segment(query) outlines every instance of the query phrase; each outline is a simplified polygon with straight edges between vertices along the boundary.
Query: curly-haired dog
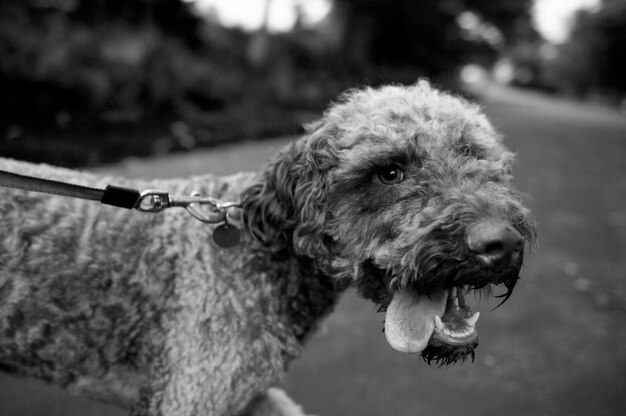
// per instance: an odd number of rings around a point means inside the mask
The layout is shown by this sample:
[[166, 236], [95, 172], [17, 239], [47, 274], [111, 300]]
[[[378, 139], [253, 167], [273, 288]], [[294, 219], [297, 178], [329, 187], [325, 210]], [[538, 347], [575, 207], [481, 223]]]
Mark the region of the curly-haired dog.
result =
[[[128, 211], [83, 201], [10, 190], [0, 192], [0, 363], [5, 370], [42, 377], [89, 395], [130, 405], [134, 415], [212, 415], [299, 414], [301, 410], [280, 391], [271, 387], [281, 379], [289, 362], [300, 354], [303, 342], [348, 285], [356, 286], [360, 294], [386, 310], [385, 335], [394, 349], [421, 354], [425, 359], [447, 364], [471, 356], [477, 343], [475, 319], [463, 298], [468, 291], [503, 283], [509, 296], [518, 278], [525, 242], [533, 242], [534, 223], [509, 184], [512, 157], [477, 106], [433, 89], [424, 81], [413, 86], [355, 90], [344, 95], [318, 122], [308, 126], [306, 136], [291, 145], [259, 174], [239, 174], [227, 177], [202, 176], [181, 180], [133, 183], [134, 188], [161, 188], [176, 194], [199, 193], [242, 202], [245, 228], [239, 247], [221, 250], [209, 240], [210, 229], [179, 209], [155, 215]], [[97, 187], [121, 181], [50, 167], [1, 159], [0, 169]]]

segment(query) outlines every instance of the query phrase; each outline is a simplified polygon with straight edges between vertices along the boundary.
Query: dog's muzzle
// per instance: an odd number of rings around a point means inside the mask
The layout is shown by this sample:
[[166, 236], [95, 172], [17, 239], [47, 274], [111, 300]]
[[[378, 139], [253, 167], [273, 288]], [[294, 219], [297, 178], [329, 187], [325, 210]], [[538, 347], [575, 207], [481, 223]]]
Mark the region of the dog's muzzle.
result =
[[412, 286], [404, 287], [395, 292], [386, 310], [385, 327], [385, 335], [391, 347], [399, 351], [409, 353], [421, 353], [426, 361], [433, 360], [446, 363], [462, 360], [469, 356], [473, 358], [473, 350], [478, 344], [476, 325], [480, 312], [474, 313], [465, 301], [465, 297], [469, 292], [493, 284], [503, 284], [507, 290], [502, 303], [508, 299], [519, 277], [519, 272], [523, 258], [524, 240], [521, 234], [506, 221], [498, 219], [488, 218], [470, 225], [467, 229], [462, 243], [465, 247], [462, 256], [453, 260], [443, 261], [439, 267], [431, 267], [431, 275], [427, 280], [434, 283], [444, 282], [439, 286], [428, 287]]

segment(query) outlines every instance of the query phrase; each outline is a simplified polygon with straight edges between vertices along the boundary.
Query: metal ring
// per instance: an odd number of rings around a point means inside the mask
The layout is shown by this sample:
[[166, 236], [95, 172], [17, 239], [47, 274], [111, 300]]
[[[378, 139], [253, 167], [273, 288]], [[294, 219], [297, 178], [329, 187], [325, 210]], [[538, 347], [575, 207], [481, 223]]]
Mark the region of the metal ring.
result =
[[200, 221], [204, 223], [214, 224], [224, 222], [226, 218], [226, 213], [220, 210], [212, 214], [208, 215], [194, 207], [195, 204], [190, 204], [184, 207], [193, 217]]

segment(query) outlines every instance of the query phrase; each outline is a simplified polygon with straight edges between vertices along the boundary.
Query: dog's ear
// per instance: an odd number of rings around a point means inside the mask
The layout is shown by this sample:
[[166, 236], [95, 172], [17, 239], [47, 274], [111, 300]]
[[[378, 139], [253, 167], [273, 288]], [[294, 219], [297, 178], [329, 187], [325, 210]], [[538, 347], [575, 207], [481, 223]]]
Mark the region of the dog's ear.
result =
[[515, 160], [515, 156], [513, 153], [503, 150], [498, 161], [497, 160], [497, 165], [501, 167], [499, 172], [501, 176], [504, 183], [510, 185], [513, 179], [513, 167]]
[[263, 173], [260, 181], [246, 190], [243, 197], [244, 222], [252, 235], [265, 244], [277, 250], [287, 249], [308, 257], [317, 258], [329, 255], [327, 243], [324, 239], [328, 213], [326, 207], [330, 169], [336, 164], [336, 152], [334, 148], [334, 138], [336, 130], [325, 124], [318, 122], [307, 127], [308, 135], [293, 143], [270, 163]]

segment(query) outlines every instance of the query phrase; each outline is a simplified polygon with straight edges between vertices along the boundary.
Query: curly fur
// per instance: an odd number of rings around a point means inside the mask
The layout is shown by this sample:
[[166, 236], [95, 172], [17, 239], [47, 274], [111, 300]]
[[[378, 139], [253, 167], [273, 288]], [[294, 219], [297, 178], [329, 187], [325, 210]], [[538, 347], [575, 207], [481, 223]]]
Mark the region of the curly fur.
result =
[[[289, 362], [298, 356], [308, 335], [331, 309], [346, 286], [354, 284], [362, 295], [385, 308], [398, 287], [412, 287], [421, 292], [467, 283], [477, 288], [493, 283], [504, 283], [510, 291], [517, 280], [521, 260], [488, 270], [473, 259], [462, 241], [467, 226], [483, 218], [498, 218], [511, 224], [529, 243], [534, 240], [535, 226], [519, 196], [510, 187], [512, 156], [477, 106], [438, 91], [423, 81], [409, 87], [350, 90], [316, 122], [306, 127], [306, 135], [283, 151], [260, 174], [240, 174], [228, 177], [202, 176], [179, 180], [132, 183], [133, 188], [164, 188], [176, 195], [196, 191], [224, 200], [243, 200], [245, 229], [238, 249], [226, 250], [213, 246], [208, 226], [201, 226], [183, 211], [173, 210], [153, 216], [92, 203], [2, 189], [0, 204], [0, 364], [5, 370], [46, 378], [78, 392], [132, 406], [133, 415], [210, 415], [301, 414], [299, 407], [271, 387], [281, 379]], [[97, 187], [122, 181], [73, 171], [0, 159], [0, 169]], [[447, 351], [443, 348], [425, 354], [423, 358], [443, 363], [473, 357], [473, 348]], [[381, 169], [392, 164], [404, 170], [404, 181], [390, 185], [377, 180]]]
[[[500, 139], [478, 107], [463, 100], [437, 91], [423, 81], [410, 88], [390, 87], [349, 91], [325, 113], [323, 120], [307, 126], [307, 136], [294, 144], [269, 165], [262, 182], [251, 188], [244, 198], [248, 223], [255, 235], [275, 248], [294, 248], [296, 253], [317, 259], [318, 265], [339, 280], [358, 281], [368, 260], [372, 260], [379, 268], [388, 269], [390, 275], [399, 276], [401, 285], [416, 284], [420, 290], [453, 284], [454, 275], [448, 283], [437, 279], [432, 269], [451, 259], [463, 263], [467, 260], [467, 248], [459, 244], [468, 225], [482, 218], [505, 218], [531, 243], [535, 237], [535, 224], [510, 185], [513, 154], [505, 149]], [[394, 188], [374, 181], [377, 170], [391, 162], [407, 167], [407, 180]]]

